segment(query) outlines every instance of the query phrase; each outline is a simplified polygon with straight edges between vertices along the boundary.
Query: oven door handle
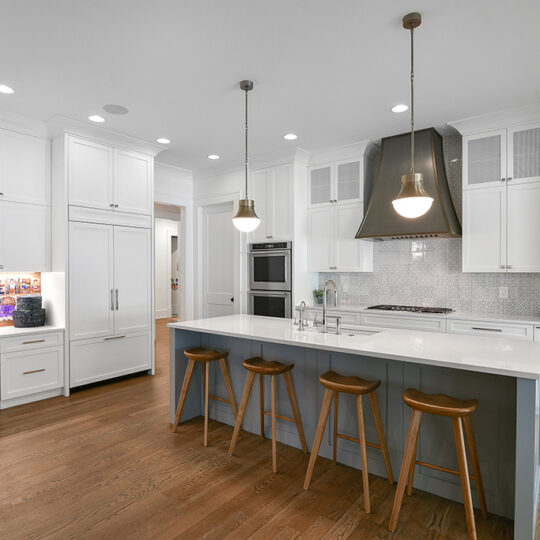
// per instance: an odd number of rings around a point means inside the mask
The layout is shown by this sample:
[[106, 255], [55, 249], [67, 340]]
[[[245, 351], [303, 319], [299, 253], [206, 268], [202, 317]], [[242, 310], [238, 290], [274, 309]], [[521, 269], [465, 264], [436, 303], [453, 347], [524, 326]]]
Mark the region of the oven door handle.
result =
[[290, 251], [288, 250], [278, 250], [274, 251], [263, 251], [265, 252], [258, 251], [254, 252], [250, 252], [250, 255], [255, 256], [270, 256], [285, 255]]

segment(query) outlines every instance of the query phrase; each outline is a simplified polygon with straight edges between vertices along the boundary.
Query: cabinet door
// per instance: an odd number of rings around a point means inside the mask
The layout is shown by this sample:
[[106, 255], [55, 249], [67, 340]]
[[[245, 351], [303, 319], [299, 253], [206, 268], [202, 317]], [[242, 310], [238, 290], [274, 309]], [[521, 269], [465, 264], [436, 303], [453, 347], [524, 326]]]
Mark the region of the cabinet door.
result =
[[151, 231], [147, 229], [114, 226], [114, 277], [115, 299], [115, 335], [150, 330], [151, 320]]
[[272, 226], [271, 235], [273, 240], [292, 240], [293, 231], [292, 216], [293, 195], [292, 192], [292, 169], [290, 165], [274, 168], [271, 186], [271, 195], [269, 200], [271, 211], [271, 217], [270, 222]]
[[334, 207], [322, 207], [308, 210], [308, 271], [313, 272], [329, 271], [333, 270], [334, 256], [333, 246], [334, 238]]
[[463, 272], [504, 272], [506, 263], [506, 184], [495, 188], [487, 188], [479, 190], [464, 190], [463, 195], [463, 239], [462, 243], [463, 255]]
[[363, 217], [363, 203], [342, 205], [334, 207], [335, 219], [335, 253], [334, 270], [341, 272], [350, 272], [373, 271], [373, 243], [369, 241], [355, 239], [355, 236]]
[[257, 229], [250, 234], [250, 241], [254, 243], [265, 242], [272, 238], [272, 230], [270, 222], [269, 200], [270, 196], [272, 177], [272, 170], [268, 168], [251, 172], [249, 185], [250, 189], [250, 197], [254, 200], [255, 206], [255, 211], [261, 221]]
[[325, 205], [331, 204], [334, 195], [332, 188], [333, 167], [331, 163], [323, 166], [311, 167], [309, 171], [309, 184], [308, 189], [310, 206]]
[[519, 183], [527, 183], [540, 181], [540, 124], [516, 128], [508, 129], [508, 175], [512, 184]]
[[499, 130], [476, 135], [463, 137], [463, 188], [474, 188], [493, 187], [499, 184], [506, 176], [506, 130]]
[[507, 229], [508, 233], [507, 242], [507, 260], [508, 270], [512, 272], [540, 272], [540, 242], [537, 236], [540, 229], [540, 182], [518, 185], [508, 185], [507, 196]]
[[115, 172], [114, 173], [114, 206], [116, 210], [127, 212], [151, 215], [152, 211], [153, 201], [152, 202], [153, 186], [153, 158], [142, 154], [116, 149], [114, 153]]
[[13, 132], [0, 130], [0, 191], [2, 200], [40, 204], [45, 205], [50, 204], [50, 145], [49, 141], [34, 137]]
[[347, 203], [361, 200], [362, 196], [360, 188], [362, 181], [362, 173], [359, 160], [339, 162], [336, 168], [336, 176], [337, 192], [336, 197], [338, 202], [343, 202]]
[[69, 204], [94, 208], [109, 209], [113, 208], [113, 148], [94, 142], [70, 137], [68, 147]]
[[89, 223], [69, 222], [69, 297], [70, 339], [77, 340], [94, 337], [112, 335], [114, 331], [113, 250], [113, 226]]
[[50, 207], [31, 204], [4, 202], [0, 202], [0, 270], [12, 272], [37, 272], [50, 270], [51, 243], [50, 222]]

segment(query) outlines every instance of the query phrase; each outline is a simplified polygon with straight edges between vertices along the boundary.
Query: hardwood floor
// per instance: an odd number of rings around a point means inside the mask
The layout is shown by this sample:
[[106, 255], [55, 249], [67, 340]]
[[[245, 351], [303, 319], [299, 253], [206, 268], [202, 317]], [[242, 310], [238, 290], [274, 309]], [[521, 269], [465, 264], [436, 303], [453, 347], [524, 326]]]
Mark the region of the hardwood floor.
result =
[[[309, 456], [299, 450], [278, 444], [279, 473], [271, 473], [271, 441], [242, 432], [233, 457], [227, 455], [233, 428], [211, 421], [209, 429], [209, 447], [202, 446], [203, 419], [196, 419], [179, 426], [176, 435], [169, 430], [168, 346], [166, 320], [157, 323], [156, 375], [140, 377], [75, 393], [67, 399], [62, 397], [0, 411], [0, 537], [4, 540], [48, 538], [151, 538], [280, 539], [303, 538], [385, 538], [406, 539], [429, 538], [467, 538], [464, 506], [417, 490], [412, 497], [405, 497], [396, 534], [389, 533], [387, 528], [395, 490], [385, 479], [370, 475], [372, 514], [364, 514], [361, 471], [318, 458], [309, 492], [302, 487]], [[475, 511], [479, 538], [512, 538], [512, 521], [492, 516], [486, 521]]]

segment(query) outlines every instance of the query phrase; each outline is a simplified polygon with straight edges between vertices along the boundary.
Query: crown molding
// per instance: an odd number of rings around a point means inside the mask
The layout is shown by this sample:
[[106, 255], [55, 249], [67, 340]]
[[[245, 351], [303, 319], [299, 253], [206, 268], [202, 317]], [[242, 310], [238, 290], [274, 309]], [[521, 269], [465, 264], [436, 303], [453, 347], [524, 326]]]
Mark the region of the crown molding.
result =
[[341, 160], [354, 159], [364, 155], [367, 149], [373, 145], [374, 143], [368, 140], [365, 140], [337, 147], [321, 150], [317, 152], [312, 152], [310, 156], [309, 163], [310, 166]]
[[20, 115], [6, 111], [0, 111], [0, 128], [45, 139], [50, 139], [50, 135], [49, 130], [45, 122], [44, 122]]
[[142, 140], [97, 126], [87, 124], [83, 122], [62, 116], [53, 116], [47, 123], [51, 137], [67, 134], [78, 136], [118, 147], [143, 153], [154, 157], [167, 148], [167, 147]]
[[540, 104], [531, 104], [522, 107], [512, 108], [472, 117], [466, 119], [448, 122], [448, 125], [456, 129], [462, 135], [504, 128], [516, 125], [531, 123], [540, 121]]
[[180, 167], [170, 164], [156, 160], [154, 163], [154, 171], [161, 170], [164, 174], [177, 175], [181, 175], [185, 177], [189, 177], [193, 178], [193, 171], [191, 170]]

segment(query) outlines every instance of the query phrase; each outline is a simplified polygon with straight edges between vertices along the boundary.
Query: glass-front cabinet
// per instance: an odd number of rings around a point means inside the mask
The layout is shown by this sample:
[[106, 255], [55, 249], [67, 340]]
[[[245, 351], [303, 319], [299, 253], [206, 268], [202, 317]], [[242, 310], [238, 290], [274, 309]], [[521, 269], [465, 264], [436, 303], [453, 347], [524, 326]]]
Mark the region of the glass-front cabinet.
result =
[[363, 173], [360, 160], [356, 159], [354, 160], [340, 161], [309, 167], [309, 207], [324, 206], [343, 203], [358, 202], [363, 199], [363, 194], [361, 189], [363, 178]]

